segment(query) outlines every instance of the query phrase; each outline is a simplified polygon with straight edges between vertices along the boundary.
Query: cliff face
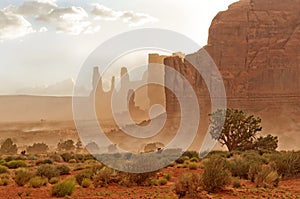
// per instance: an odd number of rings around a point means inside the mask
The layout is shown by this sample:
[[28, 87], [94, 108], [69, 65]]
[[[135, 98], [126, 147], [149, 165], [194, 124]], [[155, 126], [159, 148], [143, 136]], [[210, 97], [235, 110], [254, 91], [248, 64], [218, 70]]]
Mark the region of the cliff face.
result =
[[271, 95], [300, 95], [300, 44], [300, 0], [288, 0], [284, 1], [276, 0], [243, 0], [230, 6], [227, 11], [219, 13], [213, 21], [210, 30], [208, 44], [205, 48], [213, 58], [223, 74], [227, 88], [227, 94], [231, 97]]
[[[227, 95], [228, 103], [228, 107], [233, 108], [238, 108], [262, 117], [263, 122], [264, 132], [279, 135], [280, 143], [280, 148], [289, 149], [299, 148], [297, 141], [299, 137], [300, 126], [299, 122], [300, 99], [300, 0], [242, 0], [229, 6], [228, 10], [220, 13], [213, 19], [209, 32], [208, 44], [204, 48], [214, 60], [222, 75]], [[200, 101], [200, 106], [207, 107], [209, 100], [203, 102], [203, 98], [208, 96], [206, 86], [201, 77], [194, 69], [189, 62], [176, 58], [169, 57], [165, 59], [165, 64], [172, 67], [183, 74], [194, 88]], [[176, 102], [175, 96], [170, 94], [166, 91], [167, 112], [172, 114], [179, 113], [180, 108]], [[201, 50], [191, 55], [187, 55], [187, 59], [200, 64], [202, 60]], [[171, 77], [165, 76], [165, 81], [172, 81], [175, 88], [180, 88], [181, 82], [177, 81], [176, 77]], [[214, 81], [213, 74], [210, 81]]]

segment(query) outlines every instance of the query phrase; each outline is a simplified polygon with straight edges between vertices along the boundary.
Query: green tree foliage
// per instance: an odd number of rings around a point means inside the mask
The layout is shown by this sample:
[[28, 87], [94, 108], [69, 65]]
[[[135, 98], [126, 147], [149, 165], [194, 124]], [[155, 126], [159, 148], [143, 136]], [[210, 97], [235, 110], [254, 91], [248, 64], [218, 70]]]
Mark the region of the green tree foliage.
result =
[[49, 149], [48, 145], [47, 145], [43, 143], [35, 143], [31, 146], [28, 146], [27, 148], [27, 152], [30, 154], [36, 154], [47, 153], [47, 152]]
[[68, 140], [61, 143], [58, 143], [58, 150], [63, 151], [70, 151], [75, 149], [74, 141], [72, 140]]
[[[261, 124], [261, 118], [256, 118], [252, 115], [248, 116], [247, 114], [240, 110], [232, 109], [227, 109], [226, 111], [222, 110], [219, 110], [211, 114], [212, 119], [211, 120], [211, 130], [210, 132], [213, 138], [219, 141], [222, 145], [226, 145], [229, 151], [240, 149], [244, 149], [251, 148], [253, 143], [256, 139], [255, 137], [262, 129]], [[225, 118], [224, 125], [222, 125], [222, 118]]]
[[276, 136], [268, 135], [265, 137], [259, 137], [256, 142], [256, 144], [255, 144], [257, 149], [260, 150], [264, 150], [273, 151], [277, 149], [278, 145], [278, 137]]
[[17, 145], [13, 143], [13, 142], [11, 138], [8, 138], [8, 140], [7, 138], [1, 146], [0, 151], [1, 154], [16, 154], [17, 152]]
[[241, 110], [231, 109], [227, 109], [226, 111], [222, 110], [219, 110], [211, 114], [211, 126], [210, 133], [213, 139], [218, 140], [222, 145], [226, 145], [229, 151], [238, 150], [242, 151], [249, 150], [275, 150], [278, 145], [278, 138], [274, 136], [270, 135], [265, 137], [261, 137], [257, 138], [258, 133], [262, 130], [261, 123], [261, 119], [252, 115], [248, 115]]

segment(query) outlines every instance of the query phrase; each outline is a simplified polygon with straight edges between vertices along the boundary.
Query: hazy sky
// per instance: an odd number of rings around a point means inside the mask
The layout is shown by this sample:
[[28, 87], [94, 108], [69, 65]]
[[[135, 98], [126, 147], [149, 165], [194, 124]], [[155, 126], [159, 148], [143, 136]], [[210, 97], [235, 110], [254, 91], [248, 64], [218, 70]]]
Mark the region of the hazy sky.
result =
[[237, 0], [124, 0], [35, 0], [23, 0], [0, 0], [0, 7], [0, 89], [0, 94], [12, 94], [25, 92], [46, 87], [50, 84], [52, 89], [58, 86], [69, 86], [73, 83], [65, 80], [76, 78], [82, 64], [90, 53], [105, 40], [117, 34], [134, 29], [148, 27], [169, 29], [184, 34], [197, 42], [202, 46], [206, 44], [208, 35], [208, 29], [213, 18], [220, 10], [226, 10], [229, 5]]

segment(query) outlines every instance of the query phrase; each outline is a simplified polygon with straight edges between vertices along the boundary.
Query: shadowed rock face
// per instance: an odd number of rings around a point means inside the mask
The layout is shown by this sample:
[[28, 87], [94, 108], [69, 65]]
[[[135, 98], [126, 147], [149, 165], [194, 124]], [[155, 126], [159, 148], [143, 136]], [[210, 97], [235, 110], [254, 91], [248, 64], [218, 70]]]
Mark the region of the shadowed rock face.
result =
[[277, 95], [300, 95], [300, 11], [300, 0], [294, 0], [281, 1], [277, 0], [243, 0], [230, 6], [228, 10], [224, 12], [220, 12], [213, 21], [210, 30], [208, 44], [205, 48], [210, 54], [224, 75], [227, 88], [227, 94], [231, 97], [239, 97]]
[[[229, 6], [228, 10], [219, 13], [214, 19], [210, 27], [208, 43], [204, 48], [214, 60], [222, 75], [227, 95], [228, 103], [228, 107], [233, 108], [238, 108], [262, 117], [263, 121], [264, 133], [268, 133], [279, 135], [280, 145], [280, 149], [292, 149], [299, 148], [300, 130], [299, 118], [300, 103], [300, 0], [288, 0], [284, 1], [276, 0], [242, 0]], [[179, 57], [169, 57], [165, 59], [165, 64], [172, 67], [183, 74], [193, 87], [200, 101], [208, 96], [206, 86], [201, 77], [189, 63], [180, 59]], [[168, 113], [177, 114], [180, 108], [176, 103], [175, 96], [170, 94], [166, 91], [166, 101]], [[187, 59], [197, 63], [201, 63], [201, 50], [191, 55], [187, 55]], [[170, 81], [174, 82], [174, 87], [181, 88], [181, 83], [174, 77], [165, 77], [166, 81]], [[211, 81], [214, 81], [212, 74]]]

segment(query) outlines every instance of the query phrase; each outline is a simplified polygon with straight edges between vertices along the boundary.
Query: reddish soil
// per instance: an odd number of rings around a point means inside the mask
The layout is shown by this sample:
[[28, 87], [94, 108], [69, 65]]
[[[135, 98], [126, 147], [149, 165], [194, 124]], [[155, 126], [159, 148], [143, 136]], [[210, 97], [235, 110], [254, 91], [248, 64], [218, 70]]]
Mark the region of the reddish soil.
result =
[[[83, 188], [77, 185], [74, 193], [67, 198], [82, 199], [103, 199], [101, 198], [118, 199], [120, 198], [125, 199], [137, 198], [150, 199], [155, 198], [159, 199], [178, 198], [174, 191], [174, 185], [177, 179], [181, 174], [189, 172], [202, 172], [202, 169], [190, 170], [186, 168], [180, 168], [170, 167], [162, 170], [159, 172], [164, 174], [168, 173], [172, 175], [170, 180], [165, 186], [151, 186], [149, 187], [135, 186], [127, 188], [116, 184], [110, 185], [108, 187], [94, 188], [91, 184], [90, 188]], [[272, 189], [256, 188], [254, 184], [245, 180], [241, 181], [241, 188], [233, 188], [230, 186], [213, 194], [209, 194], [203, 190], [197, 198], [222, 198], [226, 199], [237, 198], [289, 198], [300, 198], [300, 179], [291, 179], [291, 180], [280, 181], [279, 187]], [[52, 185], [48, 184], [47, 186], [35, 189], [28, 186], [21, 187], [17, 186], [12, 179], [8, 186], [0, 186], [0, 199], [38, 199], [51, 198], [51, 189]], [[194, 197], [185, 197], [188, 198], [196, 198]], [[70, 175], [74, 175], [74, 172]]]

